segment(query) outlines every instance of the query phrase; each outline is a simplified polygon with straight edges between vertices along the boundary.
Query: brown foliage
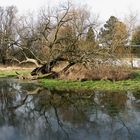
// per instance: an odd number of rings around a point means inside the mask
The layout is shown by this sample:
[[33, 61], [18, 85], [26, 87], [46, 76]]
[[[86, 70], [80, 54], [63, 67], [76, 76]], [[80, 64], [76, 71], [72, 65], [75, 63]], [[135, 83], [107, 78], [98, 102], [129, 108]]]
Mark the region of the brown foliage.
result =
[[98, 68], [94, 68], [93, 71], [93, 75], [94, 75], [93, 79], [102, 80], [109, 80], [113, 81], [118, 80], [122, 80], [131, 78], [131, 73], [132, 73], [131, 69], [130, 69], [126, 66], [115, 66], [103, 64], [104, 65], [99, 66]]
[[89, 80], [109, 80], [113, 81], [118, 80], [122, 80], [131, 78], [132, 73], [131, 69], [127, 68], [129, 67], [123, 66], [115, 66], [104, 64], [101, 65], [95, 68], [89, 69], [88, 67], [88, 69], [84, 66], [80, 64], [75, 64], [77, 65], [72, 66], [69, 70], [63, 73], [61, 73], [59, 78], [61, 79], [70, 80], [75, 80], [73, 81], [78, 80], [82, 81]]

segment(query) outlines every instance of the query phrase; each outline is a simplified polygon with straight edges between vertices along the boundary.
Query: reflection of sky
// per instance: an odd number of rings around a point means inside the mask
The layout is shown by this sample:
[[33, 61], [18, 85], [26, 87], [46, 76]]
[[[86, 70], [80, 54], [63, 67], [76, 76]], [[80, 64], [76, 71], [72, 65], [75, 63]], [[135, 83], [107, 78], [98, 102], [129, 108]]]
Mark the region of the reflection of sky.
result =
[[13, 126], [4, 125], [6, 126], [4, 126], [0, 127], [0, 140], [25, 140], [23, 138], [19, 136], [19, 132], [18, 134]]
[[[98, 140], [96, 139], [102, 140], [115, 139], [120, 140], [124, 140], [131, 136], [135, 140], [140, 140], [140, 108], [136, 107], [134, 103], [135, 99], [132, 93], [129, 92], [128, 96], [128, 100], [125, 104], [126, 104], [125, 109], [115, 116], [111, 118], [104, 109], [105, 107], [101, 106], [98, 98], [100, 98], [99, 93], [95, 95], [95, 100], [99, 107], [97, 107], [97, 115], [95, 110], [95, 106], [90, 102], [90, 106], [89, 109], [86, 101], [86, 108], [83, 104], [83, 99], [81, 102], [81, 107], [78, 101], [77, 108], [73, 105], [68, 104], [66, 107], [62, 106], [56, 107], [56, 109], [51, 105], [47, 109], [38, 107], [37, 105], [39, 98], [41, 101], [40, 96], [35, 96], [29, 95], [24, 104], [17, 108], [15, 111], [13, 110], [12, 116], [8, 116], [12, 110], [9, 110], [9, 112], [4, 112], [4, 114], [0, 114], [0, 118], [4, 117], [3, 122], [4, 123], [0, 123], [0, 140], [44, 140], [48, 139], [53, 140], [60, 140], [67, 139], [67, 134], [69, 134], [69, 139], [72, 140]], [[24, 99], [26, 94], [22, 94], [22, 84], [17, 84], [18, 88], [17, 89], [16, 94], [13, 94], [14, 98], [13, 98], [13, 105], [19, 105]], [[81, 111], [84, 111], [86, 117], [84, 117], [79, 121], [78, 119]], [[64, 115], [68, 115], [65, 113], [73, 113], [68, 120]], [[51, 102], [48, 97], [46, 102]], [[13, 84], [16, 91], [16, 84]], [[0, 103], [2, 106], [2, 97]], [[7, 106], [4, 107], [8, 110]], [[6, 94], [9, 89], [6, 90]], [[3, 92], [4, 94], [4, 87]], [[25, 86], [24, 89], [25, 92]], [[19, 90], [19, 95], [18, 93]], [[57, 110], [57, 115], [56, 113]]]

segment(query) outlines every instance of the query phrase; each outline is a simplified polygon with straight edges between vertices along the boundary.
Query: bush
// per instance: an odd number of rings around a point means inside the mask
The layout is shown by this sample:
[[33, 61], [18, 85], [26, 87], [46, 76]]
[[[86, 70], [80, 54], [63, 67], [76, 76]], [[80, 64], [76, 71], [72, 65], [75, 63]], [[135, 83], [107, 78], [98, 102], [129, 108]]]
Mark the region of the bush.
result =
[[126, 66], [118, 66], [106, 65], [102, 65], [97, 68], [94, 68], [93, 71], [93, 77], [94, 75], [93, 79], [104, 80], [111, 80], [113, 81], [116, 80], [114, 81], [119, 80], [123, 80], [128, 79], [132, 77], [132, 72], [130, 68]]
[[130, 68], [126, 66], [118, 66], [105, 64], [101, 64], [97, 67], [91, 68], [87, 68], [80, 64], [75, 64], [77, 65], [72, 66], [70, 69], [65, 72], [60, 74], [59, 78], [61, 79], [70, 80], [78, 80], [82, 81], [87, 80], [112, 80], [110, 81], [123, 80], [128, 79], [132, 77], [132, 72], [131, 68]]

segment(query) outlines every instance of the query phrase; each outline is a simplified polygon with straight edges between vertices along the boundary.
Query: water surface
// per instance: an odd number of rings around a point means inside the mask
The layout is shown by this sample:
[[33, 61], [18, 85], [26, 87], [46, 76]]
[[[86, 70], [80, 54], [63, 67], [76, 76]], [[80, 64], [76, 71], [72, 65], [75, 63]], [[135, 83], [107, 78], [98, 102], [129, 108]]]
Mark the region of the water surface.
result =
[[133, 92], [129, 90], [127, 93], [113, 92], [108, 93], [104, 92], [94, 91], [87, 92], [65, 91], [50, 91], [38, 86], [37, 82], [22, 81], [14, 79], [5, 78], [1, 78], [0, 81], [0, 140], [140, 140], [140, 92], [138, 91]]

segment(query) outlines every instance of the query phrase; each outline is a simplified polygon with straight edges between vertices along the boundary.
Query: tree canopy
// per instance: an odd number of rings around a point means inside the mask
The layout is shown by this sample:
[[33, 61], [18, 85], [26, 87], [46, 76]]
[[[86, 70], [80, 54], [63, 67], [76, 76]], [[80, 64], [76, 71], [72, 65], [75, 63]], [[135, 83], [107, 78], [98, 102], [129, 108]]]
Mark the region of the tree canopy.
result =
[[95, 34], [93, 28], [90, 26], [88, 29], [88, 31], [86, 37], [86, 41], [89, 42], [95, 43]]
[[106, 21], [106, 23], [104, 25], [101, 29], [99, 33], [99, 37], [100, 41], [104, 46], [108, 46], [112, 44], [114, 31], [115, 26], [118, 21], [118, 19], [116, 17], [112, 16]]
[[131, 44], [134, 45], [140, 45], [140, 26], [138, 26], [133, 33], [132, 36]]
[[103, 29], [102, 27], [99, 34], [99, 38], [100, 42], [104, 45], [102, 46], [109, 47], [111, 50], [111, 52], [117, 52], [115, 51], [121, 48], [123, 49], [123, 47], [127, 44], [128, 38], [128, 31], [126, 26], [123, 22], [119, 21], [116, 17], [112, 16], [108, 19], [110, 20], [105, 21], [107, 22], [105, 23]]

